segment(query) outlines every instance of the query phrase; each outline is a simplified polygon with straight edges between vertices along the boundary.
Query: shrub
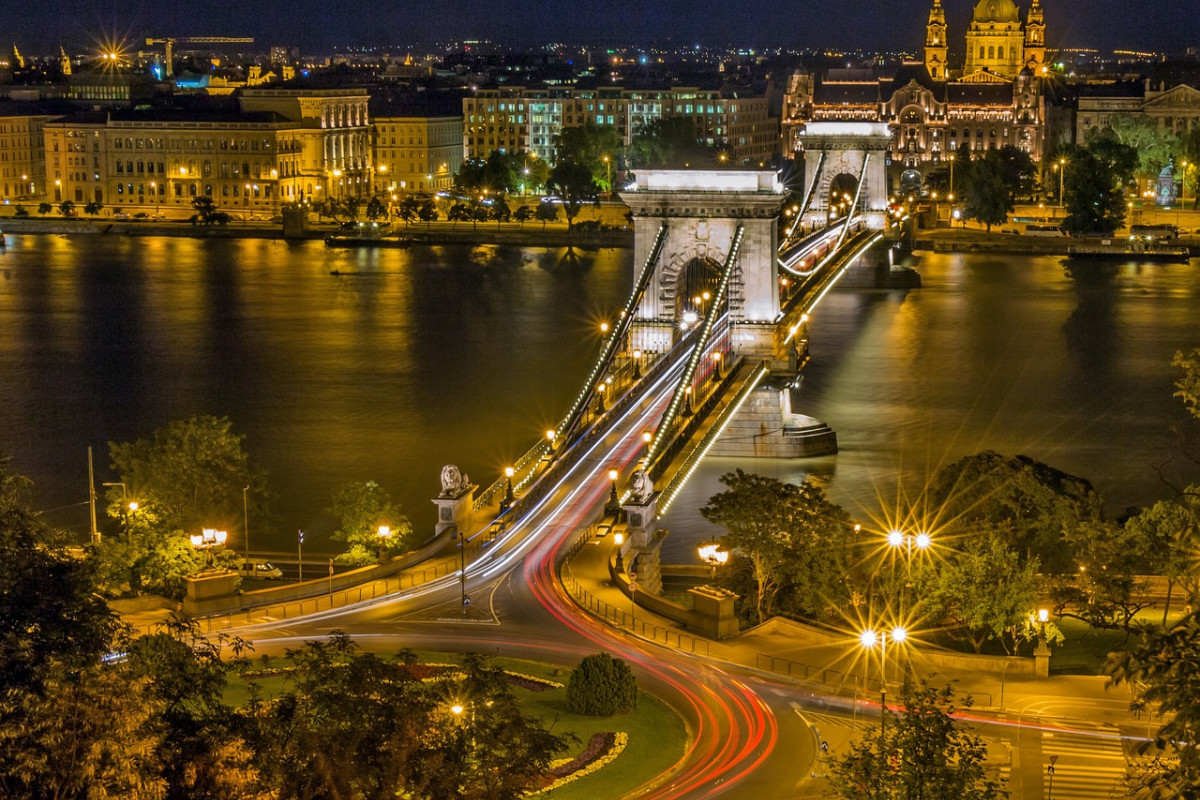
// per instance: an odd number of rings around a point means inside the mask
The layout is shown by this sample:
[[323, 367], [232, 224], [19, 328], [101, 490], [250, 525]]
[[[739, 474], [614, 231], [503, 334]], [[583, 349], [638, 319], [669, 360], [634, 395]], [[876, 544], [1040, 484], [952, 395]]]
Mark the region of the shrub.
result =
[[595, 716], [610, 716], [632, 710], [636, 704], [637, 690], [636, 681], [628, 664], [620, 659], [615, 659], [606, 653], [598, 653], [584, 658], [577, 669], [573, 672], [567, 687], [567, 700], [569, 710], [574, 713]]

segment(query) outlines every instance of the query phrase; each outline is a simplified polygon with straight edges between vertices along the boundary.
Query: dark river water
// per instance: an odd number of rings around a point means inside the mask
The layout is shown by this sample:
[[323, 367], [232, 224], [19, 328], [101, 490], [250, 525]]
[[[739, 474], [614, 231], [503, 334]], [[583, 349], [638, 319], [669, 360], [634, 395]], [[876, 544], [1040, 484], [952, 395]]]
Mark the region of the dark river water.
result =
[[[326, 511], [333, 486], [350, 479], [377, 479], [420, 528], [431, 528], [440, 466], [453, 462], [484, 486], [564, 413], [598, 346], [598, 321], [621, 305], [633, 277], [630, 250], [572, 253], [537, 248], [443, 247], [351, 252], [328, 251], [318, 242], [112, 237], [10, 236], [0, 265], [0, 450], [35, 481], [34, 502], [59, 526], [86, 533], [87, 446], [95, 447], [98, 482], [115, 479], [107, 467], [107, 441], [137, 438], [174, 419], [200, 412], [230, 416], [254, 462], [268, 471], [274, 520], [256, 532], [255, 545], [290, 547], [297, 528], [305, 528], [316, 551], [334, 526]], [[1192, 265], [1088, 265], [1066, 270], [1061, 259], [937, 255], [919, 264], [926, 288], [909, 292], [834, 292], [818, 308], [811, 335], [814, 360], [806, 374], [797, 409], [829, 422], [839, 433], [840, 455], [798, 462], [716, 460], [702, 468], [668, 516], [667, 560], [692, 560], [693, 541], [710, 533], [694, 512], [734, 465], [796, 480], [814, 474], [854, 514], [870, 519], [912, 499], [939, 464], [984, 449], [1024, 453], [1094, 481], [1113, 513], [1169, 494], [1154, 467], [1164, 463], [1180, 479], [1196, 479], [1181, 463], [1170, 426], [1199, 429], [1173, 397], [1171, 354], [1200, 344], [1200, 272]]]

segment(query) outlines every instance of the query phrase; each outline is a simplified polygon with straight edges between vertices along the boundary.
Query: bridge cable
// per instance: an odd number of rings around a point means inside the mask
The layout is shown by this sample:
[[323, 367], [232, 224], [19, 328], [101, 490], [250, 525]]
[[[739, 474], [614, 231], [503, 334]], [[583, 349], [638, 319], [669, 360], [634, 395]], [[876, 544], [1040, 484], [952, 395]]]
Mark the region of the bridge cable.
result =
[[723, 313], [721, 307], [724, 302], [745, 229], [739, 224], [734, 234], [730, 248], [723, 266], [721, 278], [713, 296], [711, 305], [705, 317], [700, 337], [695, 344], [687, 365], [673, 395], [670, 405], [660, 421], [652, 442], [647, 451], [645, 462], [648, 467], [653, 464], [654, 458], [662, 448], [671, 426], [678, 416], [681, 405], [690, 388], [692, 380], [707, 347], [715, 322]]
[[803, 215], [807, 212], [815, 195], [819, 178], [822, 173], [827, 156], [827, 151], [822, 150], [812, 181], [803, 204], [779, 247], [779, 253], [783, 252], [791, 241]]
[[649, 254], [640, 272], [630, 295], [582, 389], [567, 415], [557, 426], [555, 438], [566, 443], [581, 420], [600, 380], [607, 369], [629, 330], [638, 304], [654, 272], [667, 239], [668, 225], [664, 221], [658, 230]]

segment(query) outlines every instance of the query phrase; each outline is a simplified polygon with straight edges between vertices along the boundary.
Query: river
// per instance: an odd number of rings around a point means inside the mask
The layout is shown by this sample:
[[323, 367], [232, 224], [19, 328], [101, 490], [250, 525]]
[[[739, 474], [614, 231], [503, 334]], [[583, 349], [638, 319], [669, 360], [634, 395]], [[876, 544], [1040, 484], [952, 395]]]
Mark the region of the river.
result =
[[[332, 488], [344, 480], [377, 479], [420, 528], [431, 528], [440, 466], [453, 462], [485, 486], [565, 411], [599, 345], [598, 322], [619, 307], [631, 281], [631, 252], [458, 246], [369, 251], [328, 251], [318, 242], [95, 236], [10, 236], [0, 263], [0, 448], [35, 483], [34, 502], [57, 525], [86, 534], [86, 447], [95, 448], [98, 482], [116, 479], [107, 468], [107, 441], [140, 437], [171, 420], [199, 412], [229, 416], [254, 462], [268, 471], [274, 519], [257, 527], [256, 546], [290, 547], [298, 527], [310, 532], [305, 545], [320, 551], [335, 523], [326, 513]], [[798, 462], [716, 460], [702, 467], [668, 517], [667, 560], [693, 560], [692, 545], [710, 532], [695, 513], [724, 471], [738, 465], [792, 479], [815, 476], [855, 515], [868, 519], [919, 493], [922, 482], [940, 463], [984, 449], [1026, 454], [1094, 481], [1112, 513], [1169, 494], [1153, 467], [1173, 457], [1172, 475], [1196, 480], [1197, 470], [1182, 467], [1170, 426], [1199, 430], [1172, 396], [1172, 353], [1200, 344], [1200, 272], [1192, 265], [1090, 265], [1066, 271], [1060, 258], [929, 255], [918, 265], [926, 286], [918, 291], [835, 291], [820, 305], [811, 331], [813, 360], [805, 375], [797, 408], [831, 424], [839, 432], [839, 456]]]

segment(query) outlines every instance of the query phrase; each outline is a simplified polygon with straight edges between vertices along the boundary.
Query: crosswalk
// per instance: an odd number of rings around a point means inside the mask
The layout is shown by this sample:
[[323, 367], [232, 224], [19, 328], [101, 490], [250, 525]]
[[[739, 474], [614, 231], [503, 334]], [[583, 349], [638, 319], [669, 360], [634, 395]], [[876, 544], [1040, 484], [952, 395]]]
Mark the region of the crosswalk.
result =
[[1043, 797], [1047, 800], [1104, 800], [1129, 797], [1125, 782], [1126, 760], [1121, 741], [1116, 732], [1097, 729], [1093, 731], [1042, 731], [1041, 746], [1043, 770]]

